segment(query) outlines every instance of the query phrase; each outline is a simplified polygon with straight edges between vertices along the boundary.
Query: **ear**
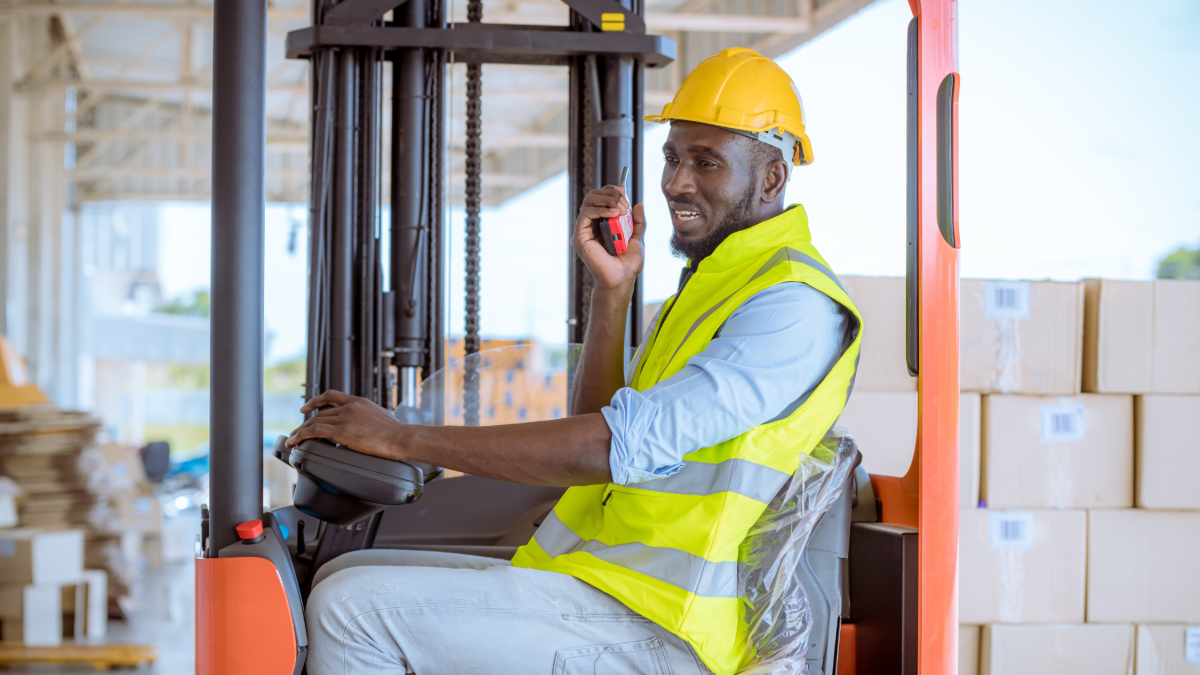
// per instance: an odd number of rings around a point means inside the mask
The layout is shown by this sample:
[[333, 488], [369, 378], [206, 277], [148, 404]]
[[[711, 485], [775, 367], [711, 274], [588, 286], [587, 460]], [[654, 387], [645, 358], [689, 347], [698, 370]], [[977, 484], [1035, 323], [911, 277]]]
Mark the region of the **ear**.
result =
[[762, 176], [762, 199], [764, 203], [771, 204], [783, 198], [784, 193], [788, 178], [788, 165], [783, 159], [772, 160], [764, 169]]

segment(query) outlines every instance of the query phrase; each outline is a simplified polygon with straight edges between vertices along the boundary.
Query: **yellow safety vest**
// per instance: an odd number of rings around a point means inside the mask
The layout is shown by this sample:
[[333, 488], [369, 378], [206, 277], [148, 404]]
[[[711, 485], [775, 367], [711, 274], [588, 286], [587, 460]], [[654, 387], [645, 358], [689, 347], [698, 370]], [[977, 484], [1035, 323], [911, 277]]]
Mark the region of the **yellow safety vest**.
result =
[[852, 386], [861, 342], [861, 316], [824, 260], [812, 245], [805, 210], [797, 204], [779, 216], [729, 236], [698, 268], [679, 294], [667, 300], [654, 331], [634, 356], [632, 387], [640, 392], [680, 371], [691, 357], [701, 352], [735, 310], [751, 296], [775, 284], [798, 281], [819, 290], [849, 310], [857, 320], [851, 344], [819, 385], [792, 411], [728, 441], [685, 454], [683, 468], [671, 477], [626, 486], [611, 484], [570, 488], [528, 543], [517, 551], [512, 565], [566, 573], [591, 584], [689, 642], [709, 668], [719, 675], [734, 673], [753, 658], [738, 581], [739, 548], [752, 525], [797, 468], [802, 455], [809, 453], [840, 415]]

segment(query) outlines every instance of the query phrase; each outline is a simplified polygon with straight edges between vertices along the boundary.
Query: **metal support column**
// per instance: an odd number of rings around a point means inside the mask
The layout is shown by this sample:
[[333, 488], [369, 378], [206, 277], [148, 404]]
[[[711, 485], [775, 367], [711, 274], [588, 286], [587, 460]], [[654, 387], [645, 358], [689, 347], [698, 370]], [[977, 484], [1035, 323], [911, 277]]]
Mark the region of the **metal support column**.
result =
[[330, 363], [328, 388], [352, 393], [354, 323], [354, 230], [356, 222], [355, 175], [358, 168], [355, 141], [357, 86], [357, 73], [354, 50], [344, 49], [334, 54], [337, 100], [335, 118], [333, 213], [331, 253], [330, 339], [329, 352]]
[[[394, 352], [393, 363], [399, 370], [399, 397], [402, 404], [414, 406], [419, 370], [425, 360], [427, 319], [424, 298], [428, 278], [427, 251], [431, 223], [436, 219], [427, 209], [430, 202], [426, 179], [431, 167], [432, 154], [429, 139], [427, 73], [429, 57], [423, 49], [397, 50], [393, 58], [391, 169], [391, 290], [394, 300], [394, 343], [387, 346]], [[425, 28], [427, 20], [426, 0], [408, 0], [398, 11], [401, 26]]]
[[211, 502], [209, 513], [209, 557], [237, 540], [235, 525], [262, 515], [262, 431], [265, 175], [265, 98], [266, 0], [215, 0], [213, 24], [214, 43], [221, 45], [214, 53], [212, 168], [212, 307], [210, 460]]

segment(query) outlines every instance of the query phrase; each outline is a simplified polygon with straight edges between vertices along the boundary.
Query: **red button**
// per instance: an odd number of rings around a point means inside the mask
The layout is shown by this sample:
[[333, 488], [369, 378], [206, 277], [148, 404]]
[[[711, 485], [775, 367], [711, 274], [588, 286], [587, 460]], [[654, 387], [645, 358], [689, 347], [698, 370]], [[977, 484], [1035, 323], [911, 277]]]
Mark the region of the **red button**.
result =
[[262, 520], [255, 520], [247, 521], [235, 527], [240, 539], [253, 539], [263, 534]]

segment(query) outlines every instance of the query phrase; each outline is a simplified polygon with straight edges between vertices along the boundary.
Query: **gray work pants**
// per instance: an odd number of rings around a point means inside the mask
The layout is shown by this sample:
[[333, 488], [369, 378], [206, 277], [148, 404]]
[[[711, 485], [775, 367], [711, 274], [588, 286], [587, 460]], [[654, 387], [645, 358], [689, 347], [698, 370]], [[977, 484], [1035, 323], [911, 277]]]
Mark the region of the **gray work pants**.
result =
[[467, 555], [414, 551], [368, 550], [345, 554], [318, 570], [307, 608], [309, 648], [308, 671], [311, 675], [440, 674], [655, 675], [708, 675], [708, 670], [685, 641], [636, 613], [611, 596], [566, 574], [513, 567], [506, 561]]

